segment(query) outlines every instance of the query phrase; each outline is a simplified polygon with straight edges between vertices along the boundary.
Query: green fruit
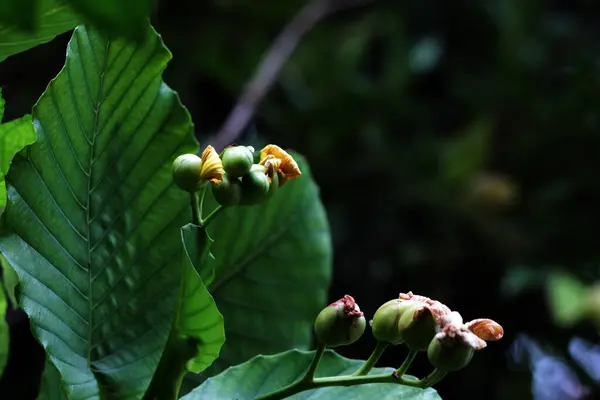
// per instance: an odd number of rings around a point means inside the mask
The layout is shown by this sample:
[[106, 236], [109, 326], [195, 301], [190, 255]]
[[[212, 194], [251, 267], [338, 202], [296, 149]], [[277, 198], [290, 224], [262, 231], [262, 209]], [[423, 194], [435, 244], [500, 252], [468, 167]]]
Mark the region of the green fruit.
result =
[[[315, 321], [314, 328], [315, 334], [320, 343], [330, 347], [334, 347], [351, 344], [358, 340], [364, 332], [366, 327], [366, 321], [363, 314], [350, 295], [333, 303], [322, 310], [317, 317]], [[348, 307], [350, 299], [353, 306]]]
[[462, 369], [469, 364], [474, 354], [474, 349], [458, 340], [445, 343], [437, 339], [433, 339], [428, 346], [427, 352], [428, 358], [432, 366], [442, 371], [451, 372]]
[[416, 303], [406, 310], [401, 317], [398, 324], [398, 328], [406, 345], [413, 351], [426, 351], [431, 341], [436, 333], [436, 321], [428, 308], [421, 303]]
[[279, 176], [277, 173], [273, 173], [271, 177], [270, 175], [271, 180], [269, 190], [265, 199], [267, 199], [271, 198], [279, 186]]
[[225, 149], [222, 156], [223, 167], [230, 178], [237, 178], [246, 174], [250, 171], [253, 164], [254, 155], [251, 147], [241, 146], [233, 146]]
[[212, 185], [212, 189], [213, 195], [216, 201], [220, 204], [224, 206], [233, 206], [239, 204], [242, 196], [242, 192], [241, 183], [237, 178], [230, 179], [226, 174], [222, 181], [219, 185]]
[[193, 192], [197, 190], [201, 180], [200, 173], [202, 163], [201, 158], [194, 154], [183, 154], [175, 159], [172, 166], [172, 174], [175, 184], [181, 189], [188, 192]]
[[407, 301], [399, 299], [393, 299], [380, 306], [373, 317], [372, 324], [372, 335], [379, 341], [390, 343], [395, 345], [403, 342], [400, 332], [398, 328], [398, 323], [402, 314], [406, 308]]
[[263, 166], [255, 164], [252, 167], [250, 171], [241, 178], [241, 184], [242, 194], [240, 204], [247, 205], [252, 205], [260, 203], [265, 200], [270, 188], [270, 184], [267, 176], [265, 175]]

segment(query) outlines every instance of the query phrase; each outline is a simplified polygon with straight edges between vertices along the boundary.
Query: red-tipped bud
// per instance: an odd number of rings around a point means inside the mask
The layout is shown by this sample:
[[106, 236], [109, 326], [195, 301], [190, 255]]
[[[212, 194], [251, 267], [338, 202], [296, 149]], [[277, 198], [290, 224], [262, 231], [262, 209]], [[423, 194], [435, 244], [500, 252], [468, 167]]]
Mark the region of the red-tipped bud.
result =
[[315, 320], [314, 328], [317, 339], [322, 343], [330, 347], [334, 347], [353, 343], [361, 337], [366, 327], [366, 321], [363, 314], [352, 296], [346, 295], [341, 299], [331, 304], [322, 310]]

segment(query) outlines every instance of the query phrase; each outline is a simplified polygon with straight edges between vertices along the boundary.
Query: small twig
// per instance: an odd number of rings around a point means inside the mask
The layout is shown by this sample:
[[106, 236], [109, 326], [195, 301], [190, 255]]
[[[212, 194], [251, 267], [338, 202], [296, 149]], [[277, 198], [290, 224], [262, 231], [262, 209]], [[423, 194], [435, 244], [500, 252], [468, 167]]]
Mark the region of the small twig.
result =
[[248, 124], [265, 96], [276, 81], [283, 67], [304, 35], [309, 31], [321, 20], [333, 12], [367, 3], [373, 0], [310, 0], [294, 17], [284, 28], [265, 53], [262, 58], [257, 69], [245, 87], [243, 92], [212, 142], [213, 146], [219, 151], [236, 140]]

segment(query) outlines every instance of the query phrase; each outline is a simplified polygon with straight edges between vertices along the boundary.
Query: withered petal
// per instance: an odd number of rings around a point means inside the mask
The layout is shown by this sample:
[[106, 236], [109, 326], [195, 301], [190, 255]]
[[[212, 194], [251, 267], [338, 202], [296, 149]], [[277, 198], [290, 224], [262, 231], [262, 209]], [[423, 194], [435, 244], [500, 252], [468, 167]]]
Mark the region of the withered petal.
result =
[[210, 181], [212, 183], [217, 185], [221, 183], [224, 177], [225, 173], [221, 160], [218, 154], [214, 148], [209, 144], [204, 150], [202, 154], [201, 159], [200, 175], [201, 179]]
[[491, 319], [476, 319], [466, 323], [465, 326], [478, 337], [486, 341], [495, 341], [500, 340], [503, 336], [504, 332], [502, 326]]
[[278, 146], [271, 144], [266, 146], [261, 150], [260, 155], [261, 163], [270, 155], [282, 161], [278, 168], [286, 175], [287, 179], [295, 178], [301, 176], [301, 172], [298, 165], [291, 155], [282, 149]]

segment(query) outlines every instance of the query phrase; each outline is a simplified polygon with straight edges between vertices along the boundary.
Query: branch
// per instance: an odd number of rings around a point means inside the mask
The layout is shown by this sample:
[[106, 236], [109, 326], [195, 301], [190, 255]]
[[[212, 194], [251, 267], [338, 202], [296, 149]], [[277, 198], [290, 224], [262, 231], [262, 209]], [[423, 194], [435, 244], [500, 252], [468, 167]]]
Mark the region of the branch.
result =
[[373, 0], [310, 0], [294, 17], [284, 28], [263, 56], [254, 74], [246, 85], [243, 92], [212, 142], [214, 147], [219, 151], [236, 140], [240, 135], [254, 115], [258, 107], [268, 92], [277, 80], [282, 69], [304, 35], [312, 29], [318, 22], [334, 12], [368, 3]]

